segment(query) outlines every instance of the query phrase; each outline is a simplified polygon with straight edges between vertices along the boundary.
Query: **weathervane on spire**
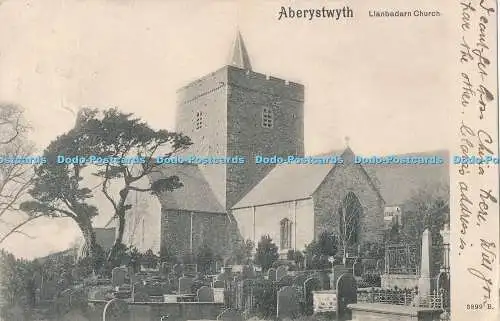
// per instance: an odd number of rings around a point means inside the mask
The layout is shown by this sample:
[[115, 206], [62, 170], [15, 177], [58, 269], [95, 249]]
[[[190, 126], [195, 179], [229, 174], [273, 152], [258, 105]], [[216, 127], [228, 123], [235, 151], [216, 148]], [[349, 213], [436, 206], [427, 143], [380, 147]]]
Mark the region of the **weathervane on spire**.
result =
[[350, 147], [349, 146], [350, 137], [349, 136], [345, 136], [345, 143], [346, 147]]

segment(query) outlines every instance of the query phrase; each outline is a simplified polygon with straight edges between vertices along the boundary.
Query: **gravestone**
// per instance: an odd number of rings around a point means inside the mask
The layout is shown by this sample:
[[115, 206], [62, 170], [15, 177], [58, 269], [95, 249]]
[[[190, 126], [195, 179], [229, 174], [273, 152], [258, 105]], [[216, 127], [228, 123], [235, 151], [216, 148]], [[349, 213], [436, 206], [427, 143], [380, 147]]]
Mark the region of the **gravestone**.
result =
[[171, 264], [167, 262], [162, 262], [161, 265], [160, 269], [160, 273], [163, 275], [167, 275], [171, 272], [173, 267], [172, 264]]
[[282, 277], [286, 276], [288, 271], [288, 267], [283, 265], [280, 265], [276, 270], [276, 281], [280, 281]]
[[214, 300], [215, 303], [224, 303], [224, 293], [225, 289], [223, 288], [213, 288]]
[[353, 275], [349, 273], [345, 273], [339, 277], [336, 287], [337, 291], [337, 320], [350, 320], [350, 310], [346, 308], [348, 304], [357, 303], [357, 284], [355, 279]]
[[304, 289], [305, 307], [305, 311], [307, 315], [311, 315], [313, 312], [313, 291], [317, 291], [321, 290], [321, 281], [317, 278], [315, 277], [311, 277], [313, 278], [308, 278], [304, 283]]
[[91, 300], [110, 300], [112, 297], [112, 289], [108, 288], [98, 287], [100, 288], [94, 288], [88, 291], [88, 298]]
[[255, 278], [256, 275], [253, 266], [250, 266], [246, 265], [244, 266], [243, 266], [241, 274], [242, 279], [251, 279]]
[[332, 289], [336, 289], [336, 285], [338, 280], [340, 276], [346, 273], [351, 273], [352, 271], [351, 269], [346, 267], [343, 265], [337, 265], [333, 267], [333, 271], [331, 275], [331, 287]]
[[198, 302], [214, 302], [214, 292], [212, 288], [205, 286], [200, 287], [197, 292]]
[[295, 286], [302, 287], [304, 286], [304, 282], [308, 279], [308, 276], [305, 274], [301, 274], [297, 276], [293, 279], [292, 285], [293, 284]]
[[150, 295], [142, 290], [138, 291], [136, 291], [132, 292], [132, 301], [135, 302], [151, 302], [151, 300]]
[[213, 288], [224, 288], [225, 286], [225, 282], [221, 280], [215, 280], [213, 283]]
[[181, 294], [190, 294], [192, 293], [193, 279], [188, 277], [180, 277], [179, 280], [178, 293]]
[[384, 273], [385, 273], [385, 265], [384, 260], [380, 259], [379, 258], [376, 262], [376, 271], [381, 274]]
[[361, 277], [361, 276], [363, 272], [363, 267], [361, 262], [355, 262], [353, 265], [352, 272], [355, 278], [356, 277]]
[[126, 302], [120, 299], [112, 299], [106, 304], [104, 308], [102, 321], [130, 321], [130, 314], [128, 308], [128, 306]]
[[180, 264], [175, 264], [172, 268], [173, 273], [177, 275], [181, 275], [183, 272], [183, 266]]
[[61, 321], [89, 321], [89, 317], [88, 319], [83, 312], [78, 309], [76, 309], [70, 311], [63, 316]]
[[276, 276], [277, 278], [276, 271], [274, 268], [270, 268], [268, 271], [268, 280], [272, 281], [276, 281]]
[[431, 293], [432, 289], [431, 283], [432, 261], [432, 237], [430, 232], [427, 228], [422, 234], [421, 253], [421, 261], [420, 276], [418, 284], [419, 295], [423, 297], [427, 296]]
[[279, 290], [278, 289], [277, 298], [277, 312], [276, 310], [278, 320], [281, 320], [287, 318], [293, 319], [297, 318], [300, 314], [299, 294], [296, 288], [291, 286], [286, 286]]
[[278, 288], [284, 287], [285, 286], [289, 286], [293, 285], [294, 277], [289, 275], [284, 275], [286, 276], [281, 277], [277, 283], [278, 283]]
[[244, 320], [241, 314], [241, 313], [236, 310], [231, 309], [227, 309], [217, 316], [217, 320], [224, 321], [242, 321]]
[[125, 280], [127, 272], [126, 268], [120, 267], [116, 267], [112, 269], [112, 285], [115, 286], [119, 286], [125, 283]]

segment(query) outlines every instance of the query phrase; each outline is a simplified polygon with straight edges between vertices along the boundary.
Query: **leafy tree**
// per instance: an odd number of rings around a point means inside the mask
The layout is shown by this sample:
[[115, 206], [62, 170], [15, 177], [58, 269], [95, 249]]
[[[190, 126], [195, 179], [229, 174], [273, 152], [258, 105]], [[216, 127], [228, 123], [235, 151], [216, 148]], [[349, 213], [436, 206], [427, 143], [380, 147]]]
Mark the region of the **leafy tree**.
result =
[[400, 237], [405, 241], [412, 242], [418, 244], [420, 243], [422, 234], [425, 229], [430, 229], [433, 239], [437, 240], [440, 239], [440, 231], [445, 225], [449, 223], [449, 185], [445, 184], [434, 184], [418, 190], [414, 192], [412, 196], [403, 204], [403, 226], [400, 232]]
[[339, 240], [337, 236], [331, 232], [323, 231], [319, 236], [317, 240], [315, 240], [306, 246], [306, 250], [305, 251], [307, 260], [307, 264], [308, 268], [319, 269], [324, 269], [330, 267], [331, 263], [328, 262], [328, 258], [336, 255], [338, 251], [339, 244]]
[[276, 245], [273, 242], [272, 238], [268, 235], [264, 235], [258, 243], [255, 258], [255, 263], [260, 266], [263, 270], [267, 270], [271, 267], [274, 262], [278, 260], [279, 256], [278, 249]]
[[[138, 164], [132, 164], [121, 162], [111, 162], [96, 166], [99, 168], [93, 174], [101, 179], [102, 192], [113, 207], [114, 215], [118, 222], [117, 235], [110, 255], [110, 259], [115, 256], [119, 246], [122, 242], [125, 227], [126, 213], [133, 207], [127, 199], [131, 192], [156, 194], [173, 190], [182, 186], [177, 176], [160, 177], [150, 184], [149, 177], [152, 173], [159, 172], [153, 158], [162, 146], [169, 149], [162, 157], [168, 157], [188, 147], [191, 143], [190, 139], [186, 136], [165, 130], [155, 130], [149, 127], [146, 123], [130, 114], [121, 113], [116, 109], [111, 109], [100, 112], [96, 110], [87, 109], [79, 125], [79, 131], [86, 139], [86, 144], [90, 146], [94, 154], [104, 157], [136, 158], [145, 161]], [[118, 186], [119, 193], [113, 193], [113, 185]], [[140, 185], [146, 181], [146, 186]]]
[[383, 244], [375, 242], [364, 242], [360, 247], [360, 256], [365, 258], [382, 259], [384, 258], [385, 253], [385, 249]]
[[442, 245], [442, 237], [439, 233], [445, 224], [449, 224], [449, 217], [450, 213], [449, 204], [449, 185], [445, 184], [434, 184], [418, 190], [414, 192], [412, 196], [403, 204], [403, 227], [401, 231], [400, 236], [403, 241], [415, 244], [420, 245], [423, 231], [428, 228], [431, 233], [433, 244], [433, 270], [438, 271], [442, 261], [442, 254], [440, 249]]
[[232, 250], [231, 257], [231, 261], [235, 263], [236, 264], [249, 264], [252, 258], [252, 253], [255, 245], [253, 241], [249, 240], [240, 240], [233, 245]]
[[28, 191], [33, 199], [22, 203], [20, 208], [33, 217], [39, 216], [58, 217], [69, 217], [76, 223], [82, 232], [85, 243], [86, 255], [97, 256], [99, 251], [92, 225], [92, 218], [98, 214], [97, 207], [87, 204], [88, 200], [93, 197], [91, 189], [84, 186], [82, 173], [87, 167], [87, 163], [57, 164], [57, 155], [78, 156], [86, 157], [93, 153], [86, 142], [86, 138], [76, 127], [67, 133], [60, 136], [50, 143], [43, 153], [48, 162], [36, 167], [32, 188]]
[[304, 260], [304, 256], [302, 252], [291, 249], [287, 253], [287, 260], [293, 261], [298, 265], [302, 265]]
[[211, 269], [212, 265], [215, 260], [215, 256], [213, 251], [207, 244], [203, 244], [198, 250], [196, 254], [196, 263], [198, 267], [198, 271], [205, 274], [209, 273]]
[[[101, 112], [96, 109], [81, 109], [74, 128], [67, 133], [60, 136], [48, 146], [44, 153], [49, 162], [37, 168], [33, 187], [29, 192], [35, 201], [24, 202], [23, 210], [33, 215], [38, 214], [54, 217], [66, 216], [72, 218], [78, 225], [84, 237], [88, 255], [97, 256], [98, 249], [92, 225], [92, 218], [98, 214], [97, 208], [87, 203], [94, 195], [92, 190], [83, 183], [84, 171], [99, 178], [102, 192], [113, 207], [114, 215], [118, 222], [118, 233], [107, 260], [112, 261], [120, 252], [124, 232], [126, 213], [133, 207], [127, 199], [131, 192], [146, 192], [154, 194], [172, 190], [182, 186], [177, 176], [161, 177], [150, 184], [148, 179], [150, 174], [158, 171], [153, 158], [160, 147], [167, 146], [170, 150], [166, 153], [167, 157], [187, 147], [190, 143], [189, 138], [183, 135], [162, 130], [153, 130], [145, 123], [131, 114], [124, 114], [115, 109], [111, 109]], [[69, 157], [86, 157], [97, 156], [103, 159], [116, 159], [114, 161], [95, 163], [90, 167], [87, 163], [55, 164], [57, 155]], [[127, 157], [136, 158], [136, 164], [131, 164], [126, 159]], [[147, 181], [146, 186], [139, 186], [138, 183]], [[116, 182], [118, 186], [112, 186]], [[112, 192], [118, 190], [117, 194]]]

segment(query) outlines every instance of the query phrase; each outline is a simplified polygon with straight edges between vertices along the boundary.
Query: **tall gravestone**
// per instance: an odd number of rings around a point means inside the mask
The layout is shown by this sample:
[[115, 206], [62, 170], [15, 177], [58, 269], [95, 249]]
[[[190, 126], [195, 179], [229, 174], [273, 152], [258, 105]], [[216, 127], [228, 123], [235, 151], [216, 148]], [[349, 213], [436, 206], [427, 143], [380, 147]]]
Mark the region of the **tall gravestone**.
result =
[[268, 280], [272, 281], [276, 281], [277, 280], [276, 269], [272, 268], [271, 267], [268, 271]]
[[361, 277], [361, 276], [363, 272], [363, 267], [361, 262], [358, 261], [354, 263], [352, 268], [352, 272], [355, 277]]
[[308, 278], [304, 283], [304, 290], [305, 306], [305, 310], [306, 314], [311, 315], [313, 312], [313, 291], [317, 291], [321, 290], [321, 282], [318, 278], [312, 277], [313, 278]]
[[276, 269], [276, 281], [280, 281], [282, 277], [286, 276], [288, 272], [288, 268], [289, 267], [282, 265]]
[[120, 267], [116, 267], [112, 269], [112, 285], [115, 286], [119, 286], [125, 283], [125, 277], [126, 279], [127, 270], [124, 268]]
[[333, 270], [331, 276], [331, 288], [334, 289], [336, 288], [336, 285], [339, 278], [342, 274], [347, 273], [351, 273], [352, 271], [351, 269], [346, 267], [343, 265], [337, 265], [333, 267]]
[[277, 297], [277, 312], [276, 310], [278, 320], [282, 320], [286, 318], [295, 319], [300, 315], [300, 309], [299, 294], [296, 288], [292, 286], [286, 286], [277, 291]]
[[278, 283], [278, 287], [280, 288], [285, 286], [289, 286], [293, 285], [294, 277], [289, 275], [285, 275], [281, 277], [277, 283]]
[[186, 277], [181, 277], [180, 279], [179, 277], [179, 282], [178, 293], [181, 294], [190, 294], [192, 293], [193, 279], [194, 278]]
[[214, 302], [214, 292], [212, 288], [205, 286], [200, 287], [197, 292], [198, 302]]
[[244, 320], [241, 314], [241, 313], [236, 310], [231, 309], [227, 309], [217, 316], [217, 320], [224, 321], [242, 321]]
[[432, 289], [431, 285], [432, 281], [431, 277], [432, 261], [432, 237], [430, 232], [427, 228], [423, 233], [422, 238], [422, 248], [420, 276], [418, 285], [419, 293], [419, 297], [426, 297], [431, 293]]
[[128, 308], [128, 306], [126, 302], [120, 299], [112, 299], [105, 305], [103, 313], [103, 321], [130, 321], [130, 314]]
[[341, 275], [337, 281], [336, 290], [337, 288], [337, 320], [350, 320], [349, 309], [347, 309], [347, 305], [357, 303], [357, 284], [355, 279], [352, 274], [346, 273]]

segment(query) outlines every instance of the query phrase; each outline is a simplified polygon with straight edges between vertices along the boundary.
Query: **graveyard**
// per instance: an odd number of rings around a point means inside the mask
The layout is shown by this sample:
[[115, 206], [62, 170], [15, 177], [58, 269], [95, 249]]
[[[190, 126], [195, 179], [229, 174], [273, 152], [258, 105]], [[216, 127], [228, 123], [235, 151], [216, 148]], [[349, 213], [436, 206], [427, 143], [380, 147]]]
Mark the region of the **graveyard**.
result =
[[442, 231], [444, 245], [440, 248], [443, 264], [438, 271], [433, 267], [434, 255], [430, 231], [425, 230], [415, 257], [411, 247], [406, 244], [386, 246], [383, 259], [365, 258], [356, 253], [343, 262], [339, 257], [330, 257], [324, 269], [307, 268], [307, 259], [299, 263], [289, 260], [277, 260], [266, 270], [253, 263], [228, 265], [217, 261], [211, 261], [202, 267], [197, 264], [176, 263], [151, 259], [151, 255], [133, 264], [125, 264], [112, 268], [109, 275], [93, 272], [86, 276], [77, 267], [52, 279], [35, 280], [34, 297], [24, 297], [24, 304], [15, 304], [2, 312], [4, 320], [108, 321], [113, 320], [139, 321], [180, 320], [395, 320], [449, 320], [449, 273], [448, 258], [449, 230]]

